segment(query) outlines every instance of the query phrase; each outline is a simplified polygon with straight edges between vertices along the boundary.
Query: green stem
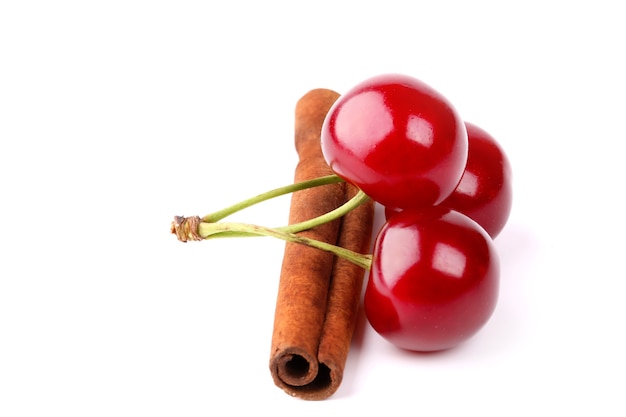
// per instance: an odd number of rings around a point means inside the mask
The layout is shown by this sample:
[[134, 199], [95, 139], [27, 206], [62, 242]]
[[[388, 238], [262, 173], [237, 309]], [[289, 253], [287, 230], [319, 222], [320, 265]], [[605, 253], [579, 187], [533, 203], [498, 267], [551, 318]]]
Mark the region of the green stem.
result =
[[363, 254], [348, 250], [342, 247], [311, 239], [292, 233], [256, 225], [240, 223], [226, 222], [220, 222], [212, 223], [202, 222], [198, 225], [197, 232], [200, 237], [206, 239], [212, 235], [227, 232], [243, 233], [247, 235], [269, 236], [293, 243], [302, 244], [332, 253], [357, 265], [367, 270], [371, 269], [372, 256]]
[[[369, 197], [363, 192], [360, 189], [357, 194], [341, 206], [329, 212], [314, 218], [301, 222], [285, 226], [275, 228], [273, 229], [288, 233], [297, 233], [335, 220], [340, 218], [357, 207], [369, 200]], [[258, 236], [258, 234], [243, 233], [243, 232], [228, 231], [212, 234], [206, 238], [229, 237], [239, 237]], [[203, 218], [202, 222], [207, 222]]]
[[279, 196], [314, 187], [338, 183], [344, 180], [336, 175], [330, 175], [289, 185], [271, 190], [200, 218], [196, 216], [188, 218], [176, 216], [171, 229], [181, 241], [209, 239], [219, 237], [267, 236], [327, 251], [347, 260], [369, 271], [373, 256], [366, 254], [362, 254], [334, 245], [302, 236], [297, 233], [338, 219], [370, 199], [362, 190], [341, 206], [336, 209], [315, 218], [294, 224], [276, 228], [270, 228], [251, 224], [230, 222], [219, 222], [223, 218], [256, 204]]
[[334, 174], [292, 184], [271, 190], [240, 202], [215, 212], [207, 215], [202, 218], [202, 221], [209, 223], [216, 222], [228, 216], [258, 203], [280, 196], [302, 190], [319, 186], [338, 183], [344, 180]]
[[369, 198], [363, 191], [359, 190], [357, 194], [341, 206], [329, 212], [309, 220], [277, 228], [279, 230], [290, 233], [297, 233], [335, 220], [342, 217], [365, 202], [369, 200]]

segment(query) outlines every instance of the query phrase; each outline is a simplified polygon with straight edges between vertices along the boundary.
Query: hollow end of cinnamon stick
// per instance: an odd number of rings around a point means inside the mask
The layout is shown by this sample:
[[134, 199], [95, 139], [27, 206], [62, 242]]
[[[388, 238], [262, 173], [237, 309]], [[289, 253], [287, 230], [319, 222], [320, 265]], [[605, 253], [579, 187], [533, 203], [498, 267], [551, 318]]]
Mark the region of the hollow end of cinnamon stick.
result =
[[275, 370], [274, 374], [279, 378], [279, 382], [288, 386], [301, 387], [311, 383], [318, 374], [318, 366], [317, 359], [313, 357], [306, 351], [297, 347], [289, 347], [280, 351], [280, 355], [276, 356], [273, 360], [271, 365]]
[[318, 363], [317, 358], [307, 358], [308, 354], [291, 354], [287, 351], [283, 351], [270, 362], [270, 366], [275, 384], [288, 394], [292, 396], [305, 400], [323, 400], [328, 398], [337, 391], [341, 383], [343, 376], [343, 367], [335, 364]]

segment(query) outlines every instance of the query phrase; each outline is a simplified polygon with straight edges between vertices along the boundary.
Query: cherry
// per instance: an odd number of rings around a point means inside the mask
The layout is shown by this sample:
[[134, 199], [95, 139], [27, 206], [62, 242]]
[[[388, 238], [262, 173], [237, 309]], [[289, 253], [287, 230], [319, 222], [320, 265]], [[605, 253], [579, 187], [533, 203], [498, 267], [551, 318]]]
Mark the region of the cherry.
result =
[[441, 205], [458, 211], [465, 214], [480, 224], [492, 238], [496, 237], [503, 229], [509, 217], [512, 205], [512, 173], [510, 163], [502, 147], [488, 132], [473, 124], [465, 122], [468, 135], [468, 159], [466, 167], [460, 182], [452, 194], [443, 201]]
[[[474, 124], [465, 122], [468, 139], [468, 160], [462, 177], [452, 194], [445, 199], [440, 205], [460, 212], [468, 216], [480, 224], [493, 239], [499, 235], [508, 220], [512, 205], [512, 172], [510, 163], [502, 147], [488, 132]], [[399, 210], [386, 207], [385, 213], [386, 219]]]
[[443, 207], [434, 207], [423, 210], [405, 210], [391, 216], [378, 233], [375, 243], [369, 279], [365, 291], [364, 304], [366, 315], [374, 330], [394, 345], [404, 349], [416, 351], [434, 351], [452, 348], [472, 336], [487, 322], [496, 306], [499, 283], [499, 261], [491, 239], [481, 226], [463, 214]]
[[402, 209], [430, 206], [441, 202], [451, 194], [461, 178], [467, 159], [468, 141], [464, 123], [448, 100], [428, 85], [412, 77], [394, 74], [386, 74], [365, 80], [341, 96], [330, 109], [322, 127], [321, 138], [322, 151], [328, 164], [339, 176], [357, 186], [373, 199], [385, 206]]

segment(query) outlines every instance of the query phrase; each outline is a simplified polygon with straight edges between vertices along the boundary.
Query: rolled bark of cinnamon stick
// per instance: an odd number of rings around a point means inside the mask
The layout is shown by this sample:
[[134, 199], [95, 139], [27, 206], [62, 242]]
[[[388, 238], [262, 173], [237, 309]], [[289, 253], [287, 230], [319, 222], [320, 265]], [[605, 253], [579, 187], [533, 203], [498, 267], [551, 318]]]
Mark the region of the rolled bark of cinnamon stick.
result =
[[[331, 396], [340, 386], [356, 320], [365, 270], [327, 252], [294, 243], [286, 243], [278, 290], [270, 359], [270, 370], [276, 385], [292, 396], [310, 400], [320, 400]], [[320, 134], [324, 118], [340, 94], [328, 89], [316, 89], [308, 92], [297, 102], [295, 114], [295, 147], [299, 157], [294, 180], [299, 182], [333, 173], [322, 156]], [[369, 249], [373, 218], [373, 202], [367, 202], [340, 219], [300, 233], [304, 236], [345, 247], [363, 253]], [[289, 218], [291, 224], [322, 215], [338, 207], [357, 192], [356, 188], [346, 183], [338, 183], [295, 192], [292, 196]]]

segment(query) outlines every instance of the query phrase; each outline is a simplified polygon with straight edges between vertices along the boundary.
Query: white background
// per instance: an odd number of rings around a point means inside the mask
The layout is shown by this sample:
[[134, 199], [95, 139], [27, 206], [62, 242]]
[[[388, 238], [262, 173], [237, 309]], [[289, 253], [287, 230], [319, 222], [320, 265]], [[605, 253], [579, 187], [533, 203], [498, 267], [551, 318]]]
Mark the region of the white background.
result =
[[[287, 415], [344, 415], [366, 411], [434, 416], [471, 415], [624, 415], [625, 342], [623, 157], [626, 81], [624, 13], [619, 1], [529, 1], [514, 3], [481, 1], [285, 2], [124, 1], [1, 2], [0, 14], [0, 416], [180, 416], [239, 415], [246, 410]], [[448, 97], [466, 120], [479, 124], [501, 141], [513, 165], [515, 202], [509, 223], [496, 241], [502, 264], [501, 297], [493, 318], [479, 334], [461, 347], [439, 354], [421, 355], [401, 352], [380, 338], [361, 317], [340, 390], [329, 401], [309, 402], [291, 398], [273, 385], [268, 367], [273, 314], [283, 243], [269, 238], [222, 240], [183, 244], [168, 233], [173, 215], [203, 215], [250, 196], [291, 182], [296, 159], [293, 143], [293, 108], [299, 96], [318, 86], [343, 92], [364, 78], [386, 72], [402, 72], [424, 80]], [[289, 198], [281, 198], [237, 215], [236, 219], [273, 226], [286, 222]]]

